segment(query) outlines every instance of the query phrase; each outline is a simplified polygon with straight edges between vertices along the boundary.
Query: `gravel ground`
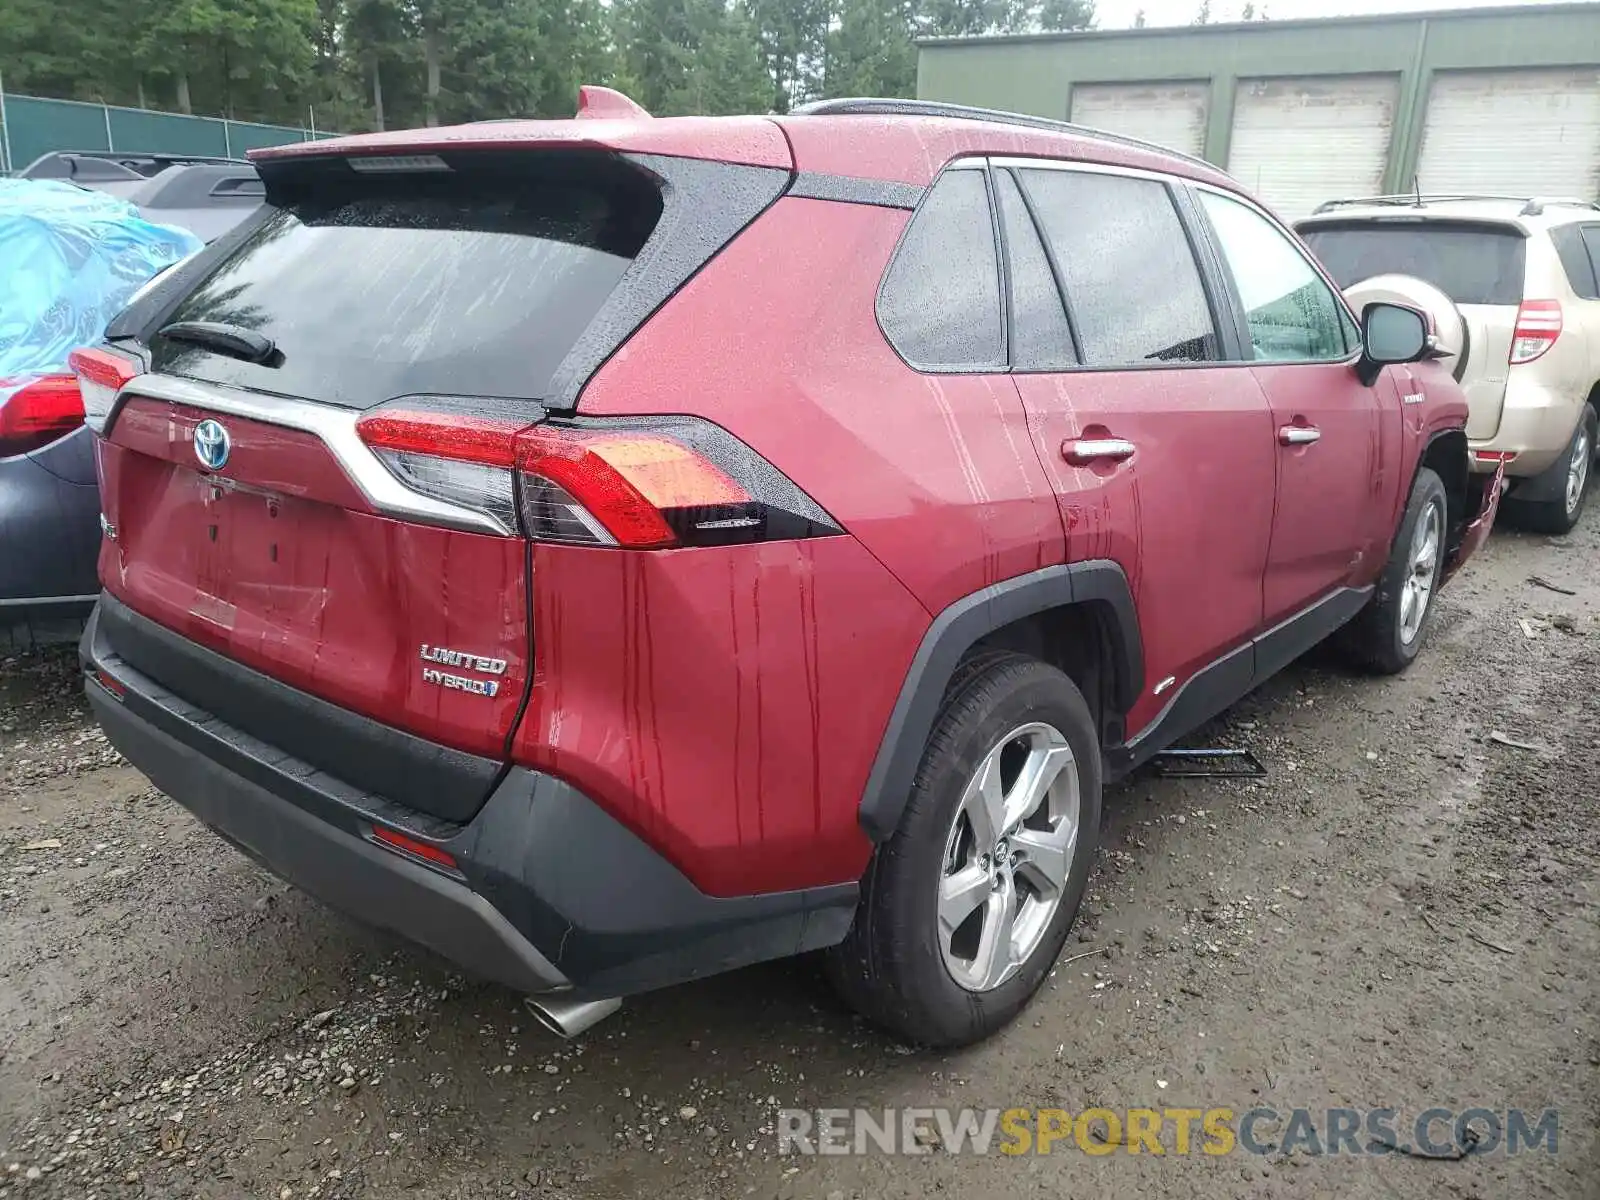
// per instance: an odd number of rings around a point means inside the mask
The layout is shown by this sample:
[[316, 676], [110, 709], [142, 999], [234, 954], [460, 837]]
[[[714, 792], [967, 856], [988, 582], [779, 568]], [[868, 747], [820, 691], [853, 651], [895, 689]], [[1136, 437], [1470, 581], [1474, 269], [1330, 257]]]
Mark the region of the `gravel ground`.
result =
[[[1237, 707], [1205, 736], [1253, 749], [1271, 769], [1261, 782], [1172, 781], [1141, 775], [1108, 795], [1101, 860], [1073, 940], [1050, 985], [1014, 1029], [971, 1051], [935, 1056], [894, 1044], [839, 1009], [808, 962], [777, 964], [637, 999], [578, 1043], [561, 1043], [540, 1029], [510, 991], [462, 979], [443, 963], [346, 921], [255, 868], [118, 761], [86, 714], [70, 654], [8, 660], [0, 668], [0, 1197], [623, 1197], [649, 1194], [817, 1198], [1133, 1194], [1175, 1197], [1600, 1197], [1600, 773], [1592, 756], [1600, 713], [1600, 512], [1584, 528], [1563, 542], [1502, 531], [1444, 595], [1429, 650], [1404, 679], [1370, 681], [1314, 655]], [[796, 1157], [778, 1155], [773, 1123], [778, 1107], [915, 1105], [1247, 1108], [1559, 1108], [1559, 1152], [1435, 1161], [1286, 1154], [1086, 1156], [1068, 1143], [1049, 1156]]]

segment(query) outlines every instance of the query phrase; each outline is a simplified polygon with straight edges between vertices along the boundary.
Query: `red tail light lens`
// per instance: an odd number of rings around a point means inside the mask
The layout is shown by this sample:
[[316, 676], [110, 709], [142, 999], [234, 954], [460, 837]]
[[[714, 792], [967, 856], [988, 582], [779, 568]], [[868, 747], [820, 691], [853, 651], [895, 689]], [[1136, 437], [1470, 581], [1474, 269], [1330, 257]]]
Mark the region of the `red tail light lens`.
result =
[[1563, 327], [1563, 313], [1559, 302], [1555, 300], [1524, 300], [1519, 309], [1509, 355], [1509, 365], [1518, 365], [1534, 361], [1547, 352], [1561, 334]]
[[1501, 451], [1475, 450], [1470, 453], [1474, 461], [1481, 464], [1490, 465], [1512, 462], [1518, 456], [1519, 452], [1513, 451]]
[[72, 351], [68, 362], [76, 374], [76, 383], [81, 396], [81, 410], [85, 422], [96, 432], [102, 432], [121, 387], [141, 373], [139, 365], [123, 355], [101, 348], [85, 348]]
[[0, 458], [23, 454], [43, 448], [84, 424], [84, 408], [76, 378], [70, 375], [51, 375], [24, 383], [16, 380], [0, 380], [0, 440]]
[[613, 544], [634, 549], [670, 547], [680, 539], [666, 518], [666, 511], [749, 503], [750, 495], [715, 464], [673, 439], [644, 432], [608, 432], [552, 426], [537, 426], [518, 437], [518, 466], [524, 474], [523, 518], [530, 536], [552, 540]]
[[397, 452], [427, 455], [509, 469], [515, 464], [515, 436], [528, 422], [447, 412], [392, 408], [385, 408], [361, 419], [358, 425], [359, 434], [369, 447]]
[[517, 533], [516, 502], [514, 472], [516, 434], [528, 424], [525, 420], [451, 412], [392, 407], [364, 416], [357, 424], [358, 434], [402, 483], [415, 492], [490, 516], [508, 536]]
[[357, 422], [357, 433], [407, 489], [491, 516], [508, 535], [519, 531], [536, 540], [639, 549], [819, 536], [840, 532], [827, 514], [772, 466], [725, 431], [697, 419], [683, 417], [591, 422], [527, 421], [523, 414], [461, 412], [446, 397], [438, 410], [396, 405], [376, 409]]

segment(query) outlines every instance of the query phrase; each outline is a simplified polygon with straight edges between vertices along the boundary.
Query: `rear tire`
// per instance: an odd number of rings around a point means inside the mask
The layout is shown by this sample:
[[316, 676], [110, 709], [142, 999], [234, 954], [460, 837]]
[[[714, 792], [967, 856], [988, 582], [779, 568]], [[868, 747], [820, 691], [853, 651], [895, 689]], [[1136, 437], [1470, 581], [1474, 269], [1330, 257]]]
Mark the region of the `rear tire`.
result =
[[1435, 471], [1423, 466], [1418, 472], [1391, 551], [1372, 598], [1341, 636], [1344, 650], [1361, 667], [1376, 674], [1396, 674], [1405, 670], [1417, 657], [1431, 622], [1447, 546], [1448, 506], [1444, 485]]
[[861, 901], [849, 936], [828, 954], [828, 974], [844, 1000], [869, 1019], [913, 1044], [950, 1048], [979, 1041], [1007, 1025], [1038, 991], [1060, 953], [1081, 901], [1098, 836], [1102, 771], [1098, 735], [1088, 707], [1072, 680], [1052, 666], [1016, 653], [985, 655], [958, 672], [935, 724], [897, 830], [878, 850], [863, 881]]
[[1560, 536], [1570, 532], [1581, 517], [1592, 477], [1597, 441], [1597, 419], [1595, 409], [1586, 405], [1573, 437], [1561, 459], [1550, 469], [1556, 476], [1552, 483], [1556, 496], [1548, 501], [1519, 501], [1509, 497], [1506, 502], [1507, 515], [1519, 526], [1531, 531]]

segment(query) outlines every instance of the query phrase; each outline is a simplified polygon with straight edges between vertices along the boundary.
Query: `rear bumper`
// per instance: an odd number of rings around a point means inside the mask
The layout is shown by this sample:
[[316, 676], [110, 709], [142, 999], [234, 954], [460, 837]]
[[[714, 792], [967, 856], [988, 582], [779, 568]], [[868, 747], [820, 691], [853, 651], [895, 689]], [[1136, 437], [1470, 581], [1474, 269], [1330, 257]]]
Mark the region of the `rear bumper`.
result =
[[[1493, 438], [1469, 440], [1469, 450], [1514, 453], [1517, 457], [1506, 466], [1507, 477], [1522, 478], [1539, 474], [1560, 458], [1570, 442], [1583, 406], [1583, 397], [1556, 392], [1537, 384], [1513, 378], [1506, 390], [1498, 428]], [[1497, 464], [1473, 461], [1473, 469], [1481, 473], [1493, 472]]]
[[[527, 992], [569, 991], [579, 996], [604, 997], [638, 992], [836, 943], [848, 930], [858, 896], [855, 884], [730, 899], [705, 896], [660, 856], [576, 790], [549, 775], [510, 768], [477, 815], [463, 825], [444, 822], [357, 789], [222, 722], [128, 665], [110, 644], [97, 616], [91, 617], [81, 648], [89, 699], [111, 743], [160, 789], [258, 862], [331, 906], [420, 943], [475, 974]], [[436, 845], [456, 860], [453, 872], [382, 847], [373, 840], [374, 827], [393, 829]]]

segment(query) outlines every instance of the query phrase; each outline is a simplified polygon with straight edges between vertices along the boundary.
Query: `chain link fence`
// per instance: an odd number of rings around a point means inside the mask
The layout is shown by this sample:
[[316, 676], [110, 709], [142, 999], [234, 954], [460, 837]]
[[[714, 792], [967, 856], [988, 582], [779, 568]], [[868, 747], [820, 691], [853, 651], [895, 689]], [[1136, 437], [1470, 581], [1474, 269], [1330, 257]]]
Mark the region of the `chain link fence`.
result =
[[41, 155], [54, 151], [114, 151], [238, 157], [255, 148], [336, 136], [314, 128], [310, 111], [306, 127], [270, 125], [99, 104], [7, 94], [0, 80], [0, 175], [20, 171]]

